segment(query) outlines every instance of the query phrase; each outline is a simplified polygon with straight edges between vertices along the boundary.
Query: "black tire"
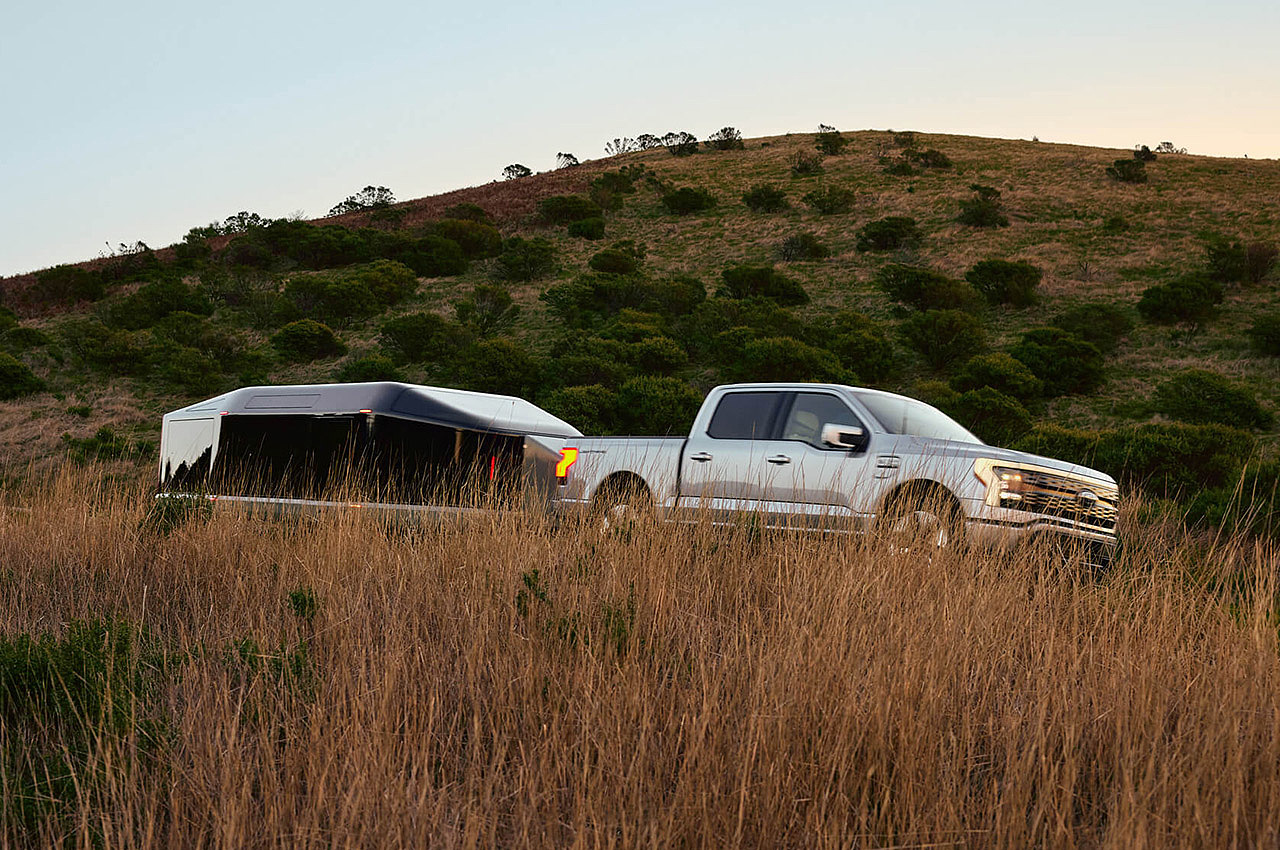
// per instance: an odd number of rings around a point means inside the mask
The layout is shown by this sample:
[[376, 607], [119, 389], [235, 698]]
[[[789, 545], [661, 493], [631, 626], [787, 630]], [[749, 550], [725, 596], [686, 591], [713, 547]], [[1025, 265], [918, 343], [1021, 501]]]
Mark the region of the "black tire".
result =
[[653, 499], [647, 488], [640, 481], [623, 479], [604, 483], [593, 500], [592, 513], [593, 521], [602, 536], [613, 534], [629, 534], [639, 528], [652, 523], [654, 516]]
[[962, 511], [948, 492], [930, 489], [905, 491], [893, 496], [883, 512], [877, 524], [877, 532], [897, 551], [905, 553], [920, 552], [930, 556], [946, 551], [953, 551], [964, 545]]

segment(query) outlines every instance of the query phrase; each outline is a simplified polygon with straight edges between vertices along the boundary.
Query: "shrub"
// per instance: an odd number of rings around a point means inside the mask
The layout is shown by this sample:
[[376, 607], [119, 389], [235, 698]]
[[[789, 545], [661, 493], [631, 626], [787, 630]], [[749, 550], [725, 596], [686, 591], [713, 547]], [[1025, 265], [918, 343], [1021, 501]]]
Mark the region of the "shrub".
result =
[[708, 191], [687, 187], [683, 187], [662, 194], [661, 203], [673, 214], [684, 215], [709, 209], [716, 205], [716, 199]]
[[591, 185], [614, 195], [627, 194], [633, 194], [636, 190], [632, 176], [621, 170], [603, 172], [593, 179]]
[[188, 286], [178, 279], [165, 279], [144, 285], [133, 293], [110, 304], [105, 313], [108, 323], [116, 327], [133, 330], [149, 327], [171, 313], [180, 311], [201, 315], [210, 315], [213, 311], [212, 305], [202, 291]]
[[525, 282], [534, 280], [550, 274], [557, 268], [555, 248], [551, 242], [540, 237], [525, 239], [521, 237], [511, 237], [505, 241], [502, 253], [496, 258], [496, 271], [499, 277], [507, 280]]
[[1144, 161], [1137, 159], [1117, 159], [1106, 170], [1107, 175], [1120, 182], [1135, 184], [1147, 183], [1148, 179]]
[[717, 294], [728, 298], [743, 299], [756, 297], [767, 298], [781, 305], [798, 305], [808, 303], [809, 297], [800, 284], [767, 266], [760, 267], [743, 265], [727, 269], [722, 272], [723, 283]]
[[78, 361], [90, 367], [108, 369], [116, 374], [135, 375], [143, 374], [149, 367], [147, 352], [141, 340], [141, 334], [109, 328], [100, 321], [84, 318], [74, 318], [61, 323], [57, 332], [63, 347]]
[[226, 382], [219, 363], [207, 354], [192, 347], [170, 344], [157, 347], [152, 354], [154, 362], [153, 375], [175, 390], [189, 396], [208, 396], [216, 394], [225, 388]]
[[1217, 306], [1223, 299], [1222, 285], [1197, 275], [1188, 275], [1166, 284], [1158, 284], [1144, 290], [1137, 305], [1138, 311], [1149, 321], [1162, 324], [1185, 323], [1195, 328], [1214, 315]]
[[444, 210], [443, 214], [445, 219], [466, 220], [474, 221], [483, 224], [492, 224], [492, 218], [482, 207], [473, 203], [465, 202], [450, 206]]
[[686, 131], [679, 132], [669, 132], [663, 136], [661, 142], [672, 155], [681, 157], [698, 153], [698, 142], [697, 137]]
[[1109, 234], [1117, 234], [1125, 232], [1130, 229], [1130, 225], [1127, 219], [1123, 215], [1117, 214], [1113, 214], [1105, 217], [1102, 226], [1103, 231]]
[[895, 349], [884, 328], [869, 317], [851, 310], [843, 310], [836, 313], [823, 323], [812, 330], [817, 343], [837, 356], [842, 366], [867, 381], [879, 382], [892, 374], [896, 368]]
[[519, 313], [519, 307], [513, 303], [513, 299], [507, 290], [500, 286], [488, 284], [477, 284], [469, 297], [455, 302], [454, 306], [455, 314], [459, 322], [469, 327], [481, 336], [486, 336], [510, 325]]
[[1114, 352], [1122, 340], [1135, 326], [1128, 308], [1112, 301], [1082, 303], [1069, 308], [1052, 320], [1052, 325], [1095, 345], [1104, 353]]
[[688, 355], [676, 341], [664, 336], [651, 336], [630, 344], [627, 353], [628, 362], [642, 374], [669, 375], [688, 364]]
[[436, 234], [457, 243], [468, 260], [493, 257], [500, 253], [502, 245], [502, 237], [498, 230], [489, 224], [469, 219], [443, 219], [432, 224], [432, 231]]
[[530, 395], [537, 384], [541, 366], [533, 354], [520, 342], [504, 338], [496, 338], [481, 341], [470, 345], [454, 360], [451, 375], [453, 381], [468, 390], [519, 396]]
[[25, 326], [19, 326], [11, 328], [0, 335], [0, 346], [11, 352], [23, 352], [36, 348], [46, 346], [52, 342], [52, 338], [43, 331], [36, 328]]
[[543, 199], [538, 203], [538, 216], [544, 223], [561, 225], [587, 218], [599, 217], [603, 214], [599, 206], [588, 198], [578, 195], [554, 196]]
[[732, 127], [724, 127], [709, 136], [704, 142], [707, 147], [720, 151], [743, 150], [744, 145], [740, 131]]
[[4, 306], [0, 306], [0, 331], [6, 331], [17, 326], [19, 322], [17, 315], [11, 310]]
[[80, 301], [96, 301], [105, 295], [105, 284], [102, 275], [71, 265], [60, 265], [37, 273], [35, 282], [27, 293], [28, 297], [37, 303], [64, 303]]
[[443, 354], [451, 357], [468, 343], [469, 337], [464, 328], [432, 313], [414, 313], [394, 318], [383, 324], [379, 338], [380, 343], [397, 363], [426, 361]]
[[607, 274], [628, 275], [637, 271], [639, 267], [639, 260], [634, 254], [613, 248], [609, 248], [596, 253], [589, 259], [588, 264], [591, 269], [598, 272]]
[[357, 193], [347, 197], [345, 200], [331, 208], [327, 215], [331, 217], [369, 209], [385, 208], [395, 202], [394, 194], [386, 187], [366, 186]]
[[1043, 327], [1026, 331], [1008, 353], [1027, 366], [1044, 384], [1044, 393], [1048, 396], [1087, 392], [1097, 387], [1102, 382], [1105, 362], [1102, 354], [1097, 347], [1059, 328]]
[[810, 381], [840, 383], [856, 383], [857, 377], [841, 365], [839, 359], [831, 352], [788, 337], [767, 337], [748, 341], [742, 348], [739, 355], [725, 370], [727, 377], [738, 380], [761, 381]]
[[1224, 487], [1200, 491], [1192, 501], [1185, 515], [1186, 521], [1191, 525], [1228, 534], [1250, 533], [1261, 536], [1280, 537], [1280, 463], [1274, 461], [1250, 464], [1236, 482], [1230, 482]]
[[903, 216], [891, 216], [865, 224], [857, 233], [858, 239], [856, 248], [859, 252], [896, 250], [920, 241], [923, 235], [914, 218]]
[[822, 156], [798, 151], [789, 158], [790, 173], [794, 177], [814, 176], [823, 173]]
[[367, 318], [377, 314], [384, 308], [367, 284], [358, 279], [341, 275], [332, 277], [323, 275], [300, 275], [291, 279], [285, 286], [284, 295], [297, 306], [299, 314], [303, 316], [313, 316], [325, 322], [340, 326], [344, 326], [355, 320]]
[[1275, 244], [1254, 242], [1246, 245], [1245, 268], [1245, 277], [1250, 283], [1257, 284], [1262, 283], [1276, 266], [1277, 260], [1280, 256], [1280, 251]]
[[367, 288], [381, 305], [391, 306], [399, 303], [414, 293], [418, 286], [418, 280], [413, 270], [402, 263], [391, 260], [377, 260], [370, 263], [345, 270], [342, 277], [358, 282]]
[[1211, 280], [1224, 283], [1243, 282], [1246, 278], [1247, 257], [1245, 245], [1237, 241], [1232, 242], [1220, 237], [1210, 241], [1206, 248], [1207, 273]]
[[1142, 145], [1134, 150], [1133, 155], [1134, 159], [1144, 162], [1151, 162], [1156, 160], [1158, 155], [1154, 152], [1146, 145]]
[[378, 354], [375, 354], [347, 361], [336, 373], [335, 378], [338, 382], [355, 383], [387, 381], [402, 381], [403, 377], [393, 361], [389, 357]]
[[639, 376], [626, 381], [618, 391], [618, 414], [623, 428], [631, 433], [663, 435], [688, 433], [702, 402], [702, 396], [684, 381], [670, 377]]
[[950, 382], [952, 387], [960, 393], [988, 387], [1019, 400], [1024, 401], [1038, 397], [1043, 392], [1043, 382], [1037, 378], [1027, 365], [1004, 352], [976, 355], [964, 364]]
[[1007, 303], [1020, 307], [1031, 306], [1036, 300], [1036, 290], [1043, 276], [1042, 270], [1029, 263], [998, 260], [984, 260], [974, 265], [965, 275], [966, 279], [991, 304]]
[[984, 441], [992, 445], [1007, 446], [1031, 430], [1033, 422], [1030, 414], [1019, 400], [990, 386], [983, 386], [960, 393], [949, 405], [943, 406], [946, 412]]
[[884, 173], [893, 176], [913, 176], [918, 173], [907, 158], [905, 157], [895, 158], [883, 157], [880, 161], [883, 166]]
[[848, 212], [853, 206], [855, 195], [851, 190], [835, 186], [831, 186], [811, 191], [804, 195], [802, 200], [823, 215], [843, 214]]
[[985, 350], [987, 346], [985, 327], [980, 319], [967, 312], [951, 309], [940, 309], [914, 314], [903, 322], [901, 329], [906, 341], [921, 354], [932, 369], [941, 371], [951, 365], [962, 363]]
[[617, 394], [602, 384], [591, 384], [566, 387], [555, 390], [544, 397], [541, 406], [549, 412], [581, 429], [584, 433], [606, 435], [614, 433], [617, 416]]
[[601, 217], [591, 217], [572, 222], [568, 226], [567, 231], [569, 236], [592, 241], [603, 238], [605, 234], [605, 220]]
[[954, 279], [931, 269], [900, 264], [888, 264], [877, 271], [877, 283], [890, 298], [922, 311], [943, 309], [950, 310], [974, 310], [978, 303], [978, 296], [969, 284]]
[[831, 252], [828, 246], [819, 240], [817, 236], [810, 232], [802, 232], [787, 238], [781, 245], [779, 252], [782, 260], [787, 261], [818, 259], [823, 259], [830, 256]]
[[742, 195], [743, 203], [754, 212], [763, 213], [779, 212], [788, 208], [789, 204], [784, 193], [779, 189], [773, 186], [762, 184], [758, 184]]
[[1180, 372], [1158, 386], [1154, 395], [1156, 410], [1172, 419], [1197, 424], [1219, 424], [1239, 428], [1269, 428], [1275, 418], [1261, 406], [1251, 391], [1220, 374], [1202, 369], [1188, 369]]
[[31, 370], [28, 366], [7, 353], [0, 353], [0, 399], [8, 400], [40, 392], [44, 389], [44, 384]]
[[973, 197], [960, 202], [961, 211], [957, 219], [960, 223], [975, 227], [1009, 227], [1009, 220], [1003, 211], [1000, 191], [992, 187], [973, 183], [970, 188], [974, 193]]
[[935, 149], [927, 149], [922, 151], [912, 151], [908, 153], [909, 161], [923, 168], [938, 170], [945, 170], [953, 167], [953, 162], [947, 155]]
[[346, 353], [347, 349], [345, 345], [328, 326], [310, 319], [303, 319], [288, 324], [270, 338], [273, 346], [283, 358], [297, 362], [305, 362], [321, 358], [340, 356]]
[[841, 155], [850, 141], [833, 127], [822, 127], [814, 137], [815, 147], [822, 155]]
[[504, 167], [502, 171], [503, 178], [506, 180], [515, 180], [531, 176], [534, 172], [525, 165], [518, 163], [513, 163]]
[[1280, 312], [1272, 312], [1256, 317], [1249, 331], [1249, 335], [1256, 350], [1263, 354], [1280, 358]]

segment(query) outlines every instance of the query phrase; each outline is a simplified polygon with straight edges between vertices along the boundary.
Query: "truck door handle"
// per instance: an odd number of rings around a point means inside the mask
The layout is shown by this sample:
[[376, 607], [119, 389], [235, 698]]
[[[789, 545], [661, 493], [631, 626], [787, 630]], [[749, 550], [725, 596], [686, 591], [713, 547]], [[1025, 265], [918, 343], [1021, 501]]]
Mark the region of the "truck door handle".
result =
[[767, 458], [767, 462], [780, 465], [785, 464], [789, 464], [792, 459], [788, 456], [780, 454]]
[[707, 452], [700, 452], [689, 455], [689, 459], [693, 461], [702, 462], [706, 462], [711, 461], [713, 456]]

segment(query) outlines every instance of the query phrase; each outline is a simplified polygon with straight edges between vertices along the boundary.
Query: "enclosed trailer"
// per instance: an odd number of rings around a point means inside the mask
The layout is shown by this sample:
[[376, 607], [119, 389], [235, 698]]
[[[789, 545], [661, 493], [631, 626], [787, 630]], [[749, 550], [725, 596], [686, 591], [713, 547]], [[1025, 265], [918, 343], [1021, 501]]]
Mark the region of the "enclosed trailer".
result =
[[356, 503], [410, 511], [474, 505], [487, 497], [518, 493], [526, 503], [548, 501], [555, 485], [555, 469], [564, 440], [581, 436], [578, 430], [525, 400], [513, 397], [393, 382], [247, 387], [164, 415], [159, 470], [160, 492], [291, 508]]

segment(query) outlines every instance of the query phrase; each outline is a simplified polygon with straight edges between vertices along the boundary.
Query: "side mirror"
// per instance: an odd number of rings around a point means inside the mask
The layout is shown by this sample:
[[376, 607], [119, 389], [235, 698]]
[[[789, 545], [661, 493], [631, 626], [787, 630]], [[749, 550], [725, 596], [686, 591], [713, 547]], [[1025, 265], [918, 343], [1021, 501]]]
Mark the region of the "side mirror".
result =
[[844, 448], [853, 451], [864, 451], [868, 446], [870, 441], [869, 436], [863, 428], [855, 425], [844, 425], [828, 423], [821, 428], [821, 441], [825, 445], [837, 448]]

